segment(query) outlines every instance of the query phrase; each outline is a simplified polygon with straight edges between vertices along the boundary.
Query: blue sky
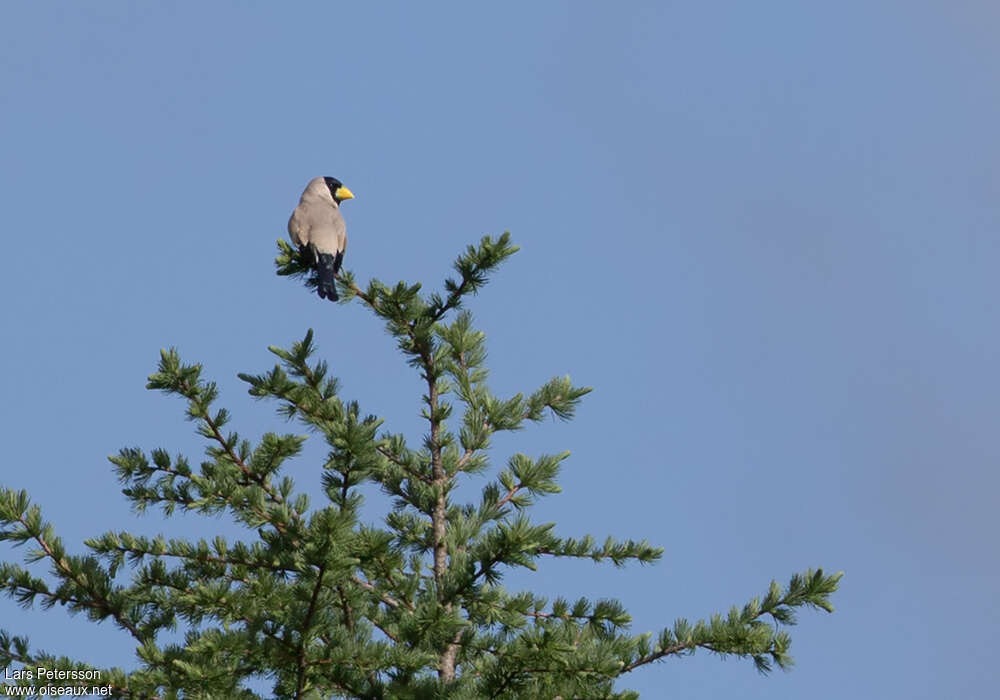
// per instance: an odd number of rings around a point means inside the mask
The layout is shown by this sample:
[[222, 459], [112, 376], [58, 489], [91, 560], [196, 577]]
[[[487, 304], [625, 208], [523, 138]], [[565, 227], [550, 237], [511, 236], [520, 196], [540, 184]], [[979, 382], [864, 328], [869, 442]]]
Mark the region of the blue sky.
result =
[[[481, 236], [509, 230], [521, 249], [471, 307], [488, 337], [495, 392], [528, 391], [557, 373], [594, 388], [573, 423], [545, 423], [497, 443], [496, 464], [513, 450], [534, 454], [570, 449], [561, 495], [542, 503], [537, 517], [557, 521], [560, 534], [649, 538], [667, 550], [660, 565], [623, 571], [571, 563], [510, 580], [539, 590], [624, 600], [639, 632], [725, 609], [810, 566], [846, 571], [835, 614], [804, 613], [793, 633], [796, 670], [761, 678], [748, 663], [699, 655], [641, 670], [623, 684], [649, 697], [992, 697], [1000, 679], [997, 544], [1000, 249], [1000, 10], [991, 2], [544, 3], [462, 4], [106, 3], [5, 3], [0, 10], [0, 222], [4, 235], [0, 484], [29, 490], [71, 547], [110, 528], [193, 536], [231, 530], [226, 520], [134, 518], [105, 459], [123, 446], [164, 447], [197, 458], [202, 450], [178, 403], [143, 389], [161, 347], [174, 346], [218, 381], [236, 428], [251, 437], [284, 427], [269, 405], [253, 403], [235, 374], [270, 368], [269, 344], [287, 345], [311, 327], [348, 396], [398, 429], [419, 435], [419, 383], [377, 321], [358, 306], [333, 307], [273, 272], [274, 245], [305, 183], [315, 175], [336, 175], [358, 195], [344, 207], [351, 241], [345, 265], [359, 277], [440, 284], [457, 252]], [[60, 610], [27, 613], [0, 599], [1, 626], [29, 635], [36, 645], [103, 666], [132, 664], [132, 644], [108, 624], [97, 628]], [[315, 441], [290, 471], [303, 489], [315, 489], [322, 446]]]

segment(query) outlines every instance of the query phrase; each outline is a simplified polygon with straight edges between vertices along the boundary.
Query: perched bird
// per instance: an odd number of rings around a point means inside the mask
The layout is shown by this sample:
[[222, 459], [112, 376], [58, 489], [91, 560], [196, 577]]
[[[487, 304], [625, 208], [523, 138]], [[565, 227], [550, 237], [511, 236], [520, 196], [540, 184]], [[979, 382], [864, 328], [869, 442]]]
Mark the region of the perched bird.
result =
[[308, 248], [312, 255], [318, 282], [318, 295], [333, 302], [338, 299], [334, 276], [340, 269], [347, 243], [346, 226], [338, 205], [343, 201], [354, 197], [353, 193], [334, 177], [316, 177], [309, 182], [288, 222], [288, 229], [292, 242], [301, 248]]

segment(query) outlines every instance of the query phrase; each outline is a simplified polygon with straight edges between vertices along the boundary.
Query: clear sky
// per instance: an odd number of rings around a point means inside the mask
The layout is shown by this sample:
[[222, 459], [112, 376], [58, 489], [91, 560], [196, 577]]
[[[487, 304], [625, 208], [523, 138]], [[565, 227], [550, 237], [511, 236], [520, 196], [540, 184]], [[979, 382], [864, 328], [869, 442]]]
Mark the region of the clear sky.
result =
[[[29, 490], [72, 548], [109, 528], [186, 535], [233, 531], [225, 520], [134, 518], [105, 457], [124, 446], [165, 447], [197, 459], [202, 449], [178, 402], [143, 389], [161, 347], [174, 346], [218, 381], [237, 428], [251, 437], [286, 428], [269, 405], [253, 403], [235, 373], [270, 368], [269, 344], [287, 345], [312, 327], [347, 396], [417, 437], [420, 385], [376, 320], [357, 305], [334, 307], [273, 272], [274, 244], [308, 179], [336, 175], [358, 195], [344, 207], [350, 238], [346, 264], [362, 280], [441, 282], [457, 252], [481, 236], [509, 229], [522, 250], [470, 307], [488, 336], [494, 391], [508, 395], [563, 373], [594, 389], [572, 423], [547, 422], [498, 443], [497, 464], [510, 452], [571, 451], [560, 494], [537, 512], [566, 535], [646, 537], [667, 549], [660, 565], [623, 571], [573, 562], [510, 581], [541, 590], [624, 600], [639, 632], [725, 609], [812, 565], [846, 572], [833, 615], [805, 611], [793, 633], [796, 670], [762, 679], [748, 663], [699, 655], [643, 669], [622, 683], [652, 698], [988, 698], [1000, 682], [998, 526], [1000, 343], [1000, 10], [994, 2], [843, 2], [134, 3], [106, 0], [83, 3], [4, 3], [0, 9], [0, 226], [4, 241], [0, 343], [0, 483]], [[60, 609], [27, 614], [3, 598], [0, 624], [48, 650], [102, 665], [133, 664], [131, 641], [108, 624], [97, 627]], [[322, 447], [317, 440], [290, 471], [304, 490], [315, 490]]]

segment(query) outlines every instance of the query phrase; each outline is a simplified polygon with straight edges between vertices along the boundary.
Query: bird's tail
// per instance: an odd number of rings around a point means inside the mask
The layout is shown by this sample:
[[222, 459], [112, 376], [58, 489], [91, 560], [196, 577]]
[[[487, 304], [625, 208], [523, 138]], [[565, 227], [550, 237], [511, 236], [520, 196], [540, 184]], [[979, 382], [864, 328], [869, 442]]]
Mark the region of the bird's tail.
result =
[[338, 297], [335, 286], [336, 256], [325, 253], [318, 253], [316, 268], [318, 280], [318, 295], [322, 298], [328, 299], [331, 301], [337, 301]]

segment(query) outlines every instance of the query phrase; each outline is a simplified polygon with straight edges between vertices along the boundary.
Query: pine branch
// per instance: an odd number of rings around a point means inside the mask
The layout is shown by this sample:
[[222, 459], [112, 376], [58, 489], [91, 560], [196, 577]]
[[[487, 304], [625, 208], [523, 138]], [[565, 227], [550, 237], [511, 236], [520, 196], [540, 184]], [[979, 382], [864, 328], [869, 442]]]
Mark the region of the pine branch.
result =
[[[316, 581], [314, 585], [300, 634], [300, 641], [296, 653], [297, 678], [296, 683], [295, 700], [301, 700], [305, 686], [306, 660], [306, 647], [308, 643], [312, 620], [314, 616], [322, 587], [325, 568], [321, 566], [316, 573]], [[345, 616], [349, 613], [345, 610]]]
[[[625, 661], [621, 673], [627, 673], [643, 665], [671, 656], [703, 648], [723, 656], [732, 655], [751, 658], [760, 673], [768, 673], [774, 663], [785, 670], [793, 663], [788, 651], [791, 640], [787, 633], [777, 628], [782, 625], [795, 625], [794, 608], [805, 606], [832, 612], [833, 607], [828, 598], [837, 590], [842, 573], [825, 576], [821, 568], [793, 576], [784, 590], [774, 581], [764, 599], [754, 598], [741, 609], [733, 607], [726, 619], [716, 614], [709, 622], [701, 621], [692, 626], [685, 620], [678, 620], [672, 629], [664, 629], [655, 649], [641, 651], [636, 657]], [[769, 615], [775, 627], [760, 620]]]
[[588, 558], [596, 562], [609, 560], [616, 566], [622, 567], [628, 560], [636, 560], [643, 564], [653, 563], [662, 557], [663, 548], [654, 547], [644, 540], [638, 542], [631, 540], [620, 542], [608, 537], [602, 545], [598, 546], [592, 537], [587, 536], [578, 540], [573, 538], [554, 538], [548, 545], [538, 548], [538, 553], [557, 557]]
[[43, 580], [30, 577], [24, 570], [0, 562], [0, 583], [9, 595], [18, 598], [23, 605], [30, 605], [36, 596], [43, 596], [43, 606], [50, 607], [56, 603], [68, 604], [73, 611], [85, 611], [95, 620], [112, 618], [119, 627], [128, 631], [137, 641], [142, 642], [149, 638], [149, 633], [142, 630], [137, 621], [127, 612], [128, 602], [120, 589], [114, 589], [110, 584], [110, 577], [94, 557], [80, 557], [67, 554], [60, 538], [56, 536], [52, 525], [44, 521], [39, 507], [31, 505], [26, 491], [16, 492], [0, 487], [0, 541], [13, 541], [17, 546], [33, 540], [39, 548], [29, 553], [27, 558], [31, 562], [47, 559], [51, 563], [52, 573], [63, 582], [55, 592], [50, 592]]
[[205, 540], [201, 540], [194, 546], [187, 542], [176, 540], [166, 541], [163, 537], [150, 538], [135, 536], [125, 531], [118, 533], [106, 533], [99, 537], [86, 540], [85, 544], [98, 554], [105, 556], [111, 566], [112, 574], [119, 568], [126, 557], [133, 564], [138, 564], [145, 557], [181, 559], [192, 564], [219, 564], [229, 568], [236, 567], [274, 572], [282, 574], [297, 573], [302, 570], [291, 565], [278, 563], [276, 556], [282, 553], [256, 543], [249, 545], [242, 543], [230, 544], [220, 537], [216, 537], [211, 546]]
[[[207, 453], [217, 461], [204, 476], [210, 482], [216, 475], [216, 470], [230, 464], [235, 466], [247, 485], [252, 485], [261, 490], [265, 496], [275, 507], [266, 511], [250, 506], [252, 514], [251, 521], [267, 522], [283, 533], [287, 532], [288, 520], [298, 521], [300, 515], [289, 507], [283, 496], [270, 483], [268, 470], [254, 469], [247, 463], [245, 454], [249, 457], [249, 447], [245, 442], [238, 453], [236, 448], [239, 438], [236, 434], [222, 436], [221, 429], [228, 421], [228, 413], [223, 409], [212, 415], [210, 408], [218, 393], [214, 383], [201, 382], [201, 365], [183, 365], [176, 350], [162, 351], [158, 372], [149, 377], [147, 388], [181, 396], [188, 401], [188, 419], [199, 423], [199, 433], [219, 444], [218, 449], [209, 449]], [[291, 448], [281, 451], [275, 450], [272, 456], [272, 470], [274, 459], [279, 461], [298, 452], [301, 440], [290, 435], [294, 443]], [[248, 503], [235, 502], [226, 498], [235, 512], [244, 514]], [[112, 459], [116, 466], [122, 466], [119, 462]], [[130, 473], [126, 471], [123, 476], [130, 477]], [[220, 478], [226, 478], [226, 474], [219, 474]]]
[[488, 281], [488, 274], [497, 268], [508, 258], [518, 251], [519, 247], [510, 244], [510, 232], [504, 232], [495, 243], [489, 236], [482, 238], [478, 247], [469, 245], [464, 255], [454, 262], [454, 269], [460, 274], [460, 282], [449, 279], [445, 282], [447, 297], [443, 300], [435, 295], [432, 299], [428, 311], [429, 315], [433, 322], [437, 322], [450, 310], [459, 308], [464, 296], [477, 293]]

